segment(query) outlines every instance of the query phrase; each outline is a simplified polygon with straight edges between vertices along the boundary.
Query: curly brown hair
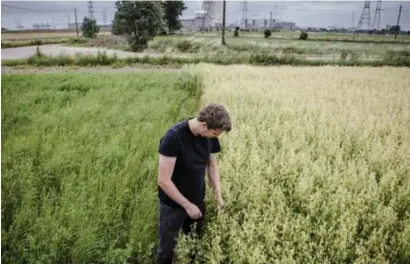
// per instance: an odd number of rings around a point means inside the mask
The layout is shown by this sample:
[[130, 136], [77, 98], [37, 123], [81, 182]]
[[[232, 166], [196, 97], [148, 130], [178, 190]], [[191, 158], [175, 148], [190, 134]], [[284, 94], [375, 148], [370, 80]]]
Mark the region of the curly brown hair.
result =
[[232, 128], [231, 120], [228, 112], [223, 105], [219, 104], [211, 103], [202, 108], [199, 113], [197, 117], [198, 121], [207, 123], [206, 124], [208, 129], [221, 129], [221, 130], [229, 132]]

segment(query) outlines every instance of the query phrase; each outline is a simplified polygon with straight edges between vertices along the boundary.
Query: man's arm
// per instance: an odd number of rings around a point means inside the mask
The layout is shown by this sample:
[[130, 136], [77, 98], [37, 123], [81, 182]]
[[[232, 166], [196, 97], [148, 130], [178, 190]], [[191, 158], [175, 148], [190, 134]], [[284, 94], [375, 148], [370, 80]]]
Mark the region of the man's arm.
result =
[[181, 194], [172, 181], [171, 178], [175, 165], [176, 161], [176, 157], [167, 157], [160, 154], [159, 159], [159, 171], [158, 184], [165, 193], [172, 199], [185, 209], [190, 202]]
[[161, 189], [172, 199], [187, 211], [188, 215], [192, 218], [196, 219], [202, 217], [200, 210], [193, 204], [183, 196], [172, 181], [171, 178], [175, 165], [176, 161], [176, 157], [168, 157], [160, 154], [159, 159], [159, 167], [158, 184]]
[[222, 197], [221, 189], [220, 184], [220, 179], [219, 170], [215, 154], [211, 153], [207, 166], [208, 176], [211, 185], [214, 193], [215, 198], [217, 201], [219, 206], [222, 207], [224, 204]]

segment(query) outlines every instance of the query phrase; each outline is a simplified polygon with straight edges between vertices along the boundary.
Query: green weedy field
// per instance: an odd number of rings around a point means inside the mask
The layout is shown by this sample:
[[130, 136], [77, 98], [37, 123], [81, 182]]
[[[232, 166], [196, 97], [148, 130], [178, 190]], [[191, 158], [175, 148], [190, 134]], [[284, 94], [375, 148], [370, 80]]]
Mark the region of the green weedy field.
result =
[[186, 76], [179, 73], [157, 73], [109, 74], [78, 74], [2, 75], [2, 263], [123, 263], [128, 260], [134, 263], [147, 263], [152, 257], [151, 249], [157, 241], [157, 208], [156, 204], [157, 160], [157, 149], [159, 138], [172, 123], [193, 113], [196, 108], [200, 93], [199, 80], [194, 76]]

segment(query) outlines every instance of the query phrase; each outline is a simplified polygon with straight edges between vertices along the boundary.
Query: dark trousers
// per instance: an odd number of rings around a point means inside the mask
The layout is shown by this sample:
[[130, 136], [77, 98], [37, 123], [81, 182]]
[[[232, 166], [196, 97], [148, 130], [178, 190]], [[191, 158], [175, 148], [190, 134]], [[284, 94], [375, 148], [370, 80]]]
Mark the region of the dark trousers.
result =
[[[172, 207], [163, 203], [160, 203], [159, 228], [159, 246], [157, 250], [157, 264], [170, 264], [173, 262], [174, 254], [174, 250], [179, 233], [181, 230], [184, 234], [188, 234], [194, 232], [200, 237], [202, 236], [204, 228], [205, 222], [205, 204], [203, 201], [198, 207], [202, 213], [202, 218], [194, 220], [189, 217], [185, 210], [179, 210]], [[194, 222], [196, 224], [196, 228], [192, 230]]]

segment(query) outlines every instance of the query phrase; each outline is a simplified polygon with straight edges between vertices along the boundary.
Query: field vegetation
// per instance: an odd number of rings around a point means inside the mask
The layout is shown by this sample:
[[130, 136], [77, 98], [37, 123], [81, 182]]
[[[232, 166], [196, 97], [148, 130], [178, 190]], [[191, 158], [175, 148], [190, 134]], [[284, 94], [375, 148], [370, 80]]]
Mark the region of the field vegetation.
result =
[[[42, 56], [35, 56], [29, 59], [6, 61], [2, 61], [3, 65], [9, 66], [26, 64], [36, 66], [55, 66], [74, 65], [78, 66], [93, 65], [112, 65], [116, 67], [134, 64], [173, 65], [194, 64], [202, 62], [227, 65], [232, 64], [270, 65], [339, 65], [362, 66], [410, 66], [410, 46], [405, 42], [389, 43], [374, 42], [370, 43], [353, 42], [304, 40], [285, 38], [265, 38], [254, 33], [241, 33], [240, 37], [227, 36], [227, 46], [220, 45], [220, 38], [216, 33], [196, 34], [189, 36], [184, 35], [158, 36], [149, 42], [145, 51], [125, 59], [113, 57], [101, 61], [101, 57], [106, 55], [90, 56], [83, 55], [77, 56], [58, 56], [54, 57]], [[126, 51], [131, 51], [125, 37], [117, 36], [99, 36], [94, 39], [74, 39], [60, 40], [69, 45], [116, 49]], [[24, 42], [12, 44], [15, 45], [36, 44], [37, 41]], [[61, 41], [57, 39], [52, 41]]]
[[197, 109], [201, 82], [196, 76], [176, 73], [89, 74], [72, 73], [68, 74], [22, 75], [2, 75], [2, 237], [2, 263], [126, 263], [148, 263], [153, 258], [152, 250], [157, 240], [157, 148], [159, 138], [171, 124], [189, 116]]
[[[369, 34], [359, 33], [361, 34], [347, 33], [319, 32], [313, 32], [307, 31], [308, 35], [308, 40], [319, 41], [335, 41], [344, 42], [371, 43], [380, 42], [385, 43], [396, 42], [410, 42], [410, 34], [398, 34], [396, 41], [393, 34], [385, 35]], [[300, 35], [300, 30], [293, 31], [285, 30], [272, 30], [270, 38], [277, 39], [283, 39], [287, 40], [298, 39]], [[263, 35], [263, 31], [255, 32], [246, 32], [239, 30], [239, 36], [246, 38], [259, 38]], [[198, 33], [190, 33], [190, 35], [200, 35], [212, 37], [220, 37], [221, 33], [220, 31], [212, 31], [214, 32]], [[233, 35], [235, 33], [232, 31], [227, 31], [227, 36]]]
[[[410, 51], [387, 51], [382, 58], [370, 60], [358, 60], [356, 53], [342, 52], [339, 58], [332, 60], [308, 56], [296, 56], [286, 50], [276, 53], [272, 52], [262, 53], [247, 51], [249, 52], [234, 52], [227, 49], [223, 50], [221, 49], [211, 53], [179, 53], [169, 52], [160, 54], [152, 53], [140, 53], [124, 58], [120, 58], [115, 55], [109, 56], [104, 52], [100, 52], [96, 55], [81, 55], [69, 56], [65, 55], [53, 56], [47, 56], [41, 53], [41, 49], [37, 49], [37, 53], [28, 59], [6, 60], [2, 61], [2, 66], [23, 66], [25, 65], [38, 67], [67, 66], [103, 66], [122, 67], [132, 65], [155, 65], [180, 67], [186, 64], [196, 64], [204, 62], [223, 65], [238, 64], [263, 65], [297, 65], [312, 66], [329, 65], [352, 66], [410, 66]], [[181, 44], [176, 44], [178, 49], [192, 49], [193, 45], [189, 42], [182, 41]]]
[[[228, 205], [223, 212], [217, 212], [208, 187], [208, 222], [204, 239], [180, 235], [177, 250], [177, 263], [186, 263], [190, 254], [196, 254], [196, 264], [271, 263], [389, 263], [410, 264], [410, 69], [410, 36], [399, 35], [396, 42], [393, 36], [310, 33], [306, 40], [299, 39], [300, 32], [272, 32], [265, 37], [263, 32], [227, 32], [226, 46], [221, 45], [221, 32], [161, 35], [179, 30], [177, 15], [184, 6], [177, 2], [118, 3], [113, 28], [118, 36], [104, 30], [92, 39], [76, 38], [76, 31], [13, 33], [2, 33], [2, 48], [38, 45], [36, 54], [28, 59], [2, 61], [2, 66], [16, 67], [22, 72], [44, 67], [49, 74], [2, 74], [2, 239], [2, 263], [154, 263], [153, 251], [158, 243], [157, 150], [159, 139], [171, 124], [193, 115], [204, 103], [217, 102], [226, 105], [233, 119], [233, 130], [221, 137], [222, 151], [219, 155], [223, 197]], [[127, 58], [106, 55], [46, 56], [41, 52], [43, 44], [58, 44], [144, 51], [133, 53]], [[96, 66], [124, 67], [129, 65], [150, 68], [162, 66], [183, 68], [177, 72], [87, 73], [80, 71], [99, 71]], [[70, 73], [50, 73], [61, 69], [75, 71]]]
[[226, 46], [221, 46], [221, 42], [220, 37], [201, 36], [199, 34], [190, 37], [178, 36], [173, 37], [169, 36], [165, 37], [159, 37], [150, 43], [149, 49], [153, 51], [174, 53], [176, 52], [205, 54], [208, 56], [216, 55], [221, 56], [226, 56], [239, 54], [242, 56], [248, 56], [257, 54], [265, 56], [276, 56], [285, 54], [299, 60], [311, 60], [330, 61], [345, 60], [362, 62], [363, 61], [388, 60], [389, 54], [399, 54], [404, 55], [410, 52], [410, 48], [409, 44], [401, 43], [362, 43], [327, 41], [303, 41], [296, 38], [292, 39], [267, 39], [262, 37], [262, 34], [257, 37], [228, 37]]
[[290, 67], [270, 68], [243, 66], [221, 66], [199, 65], [190, 70], [204, 74], [204, 95], [201, 103], [216, 102], [224, 103], [232, 113], [234, 128], [229, 134], [222, 137], [223, 151], [219, 158], [223, 191], [228, 207], [219, 215], [211, 205], [211, 216], [204, 240], [181, 236], [178, 248], [179, 263], [185, 263], [188, 253], [196, 250], [198, 263], [410, 263], [410, 255], [410, 141], [410, 117], [409, 113], [410, 87], [410, 73], [409, 69], [387, 68], [367, 68], [323, 67], [319, 69], [302, 67]]
[[160, 136], [173, 123], [194, 113], [200, 105], [210, 102], [224, 103], [232, 114], [234, 130], [221, 137], [223, 150], [219, 157], [223, 193], [227, 206], [223, 212], [217, 213], [208, 187], [208, 224], [204, 239], [180, 236], [177, 251], [178, 263], [184, 263], [190, 253], [196, 252], [197, 263], [408, 263], [410, 259], [410, 163], [409, 100], [410, 74], [408, 68], [324, 67], [317, 68], [284, 66], [280, 67], [222, 66], [200, 64], [186, 67], [183, 73], [99, 74], [4, 75], [2, 93], [2, 133], [2, 262], [7, 263], [153, 263], [153, 250], [157, 243], [157, 147]]
[[[355, 43], [348, 38], [343, 38], [340, 40], [332, 40], [324, 38], [313, 38], [307, 41], [299, 40], [297, 36], [297, 32], [288, 32], [286, 37], [278, 37], [281, 35], [276, 35], [267, 39], [263, 38], [263, 34], [249, 33], [240, 32], [240, 37], [233, 37], [232, 32], [228, 32], [226, 46], [221, 46], [221, 40], [220, 33], [200, 33], [179, 35], [163, 36], [158, 36], [148, 44], [147, 51], [160, 54], [185, 54], [210, 57], [213, 56], [228, 58], [231, 56], [237, 56], [238, 52], [241, 56], [250, 56], [250, 54], [275, 55], [276, 56], [284, 54], [298, 59], [309, 60], [334, 61], [341, 60], [369, 61], [380, 60], [388, 60], [389, 54], [403, 54], [410, 53], [409, 42], [410, 44], [410, 36], [404, 36], [397, 42], [391, 41], [385, 37], [384, 41], [379, 41], [376, 37], [372, 40], [357, 40]], [[124, 37], [118, 36], [100, 36], [98, 39], [90, 40], [86, 43], [72, 44], [78, 46], [105, 47], [127, 51], [131, 51], [128, 46]], [[274, 32], [272, 34], [277, 34], [281, 32]], [[358, 34], [358, 39], [362, 36]], [[296, 36], [288, 35], [291, 33]]]

